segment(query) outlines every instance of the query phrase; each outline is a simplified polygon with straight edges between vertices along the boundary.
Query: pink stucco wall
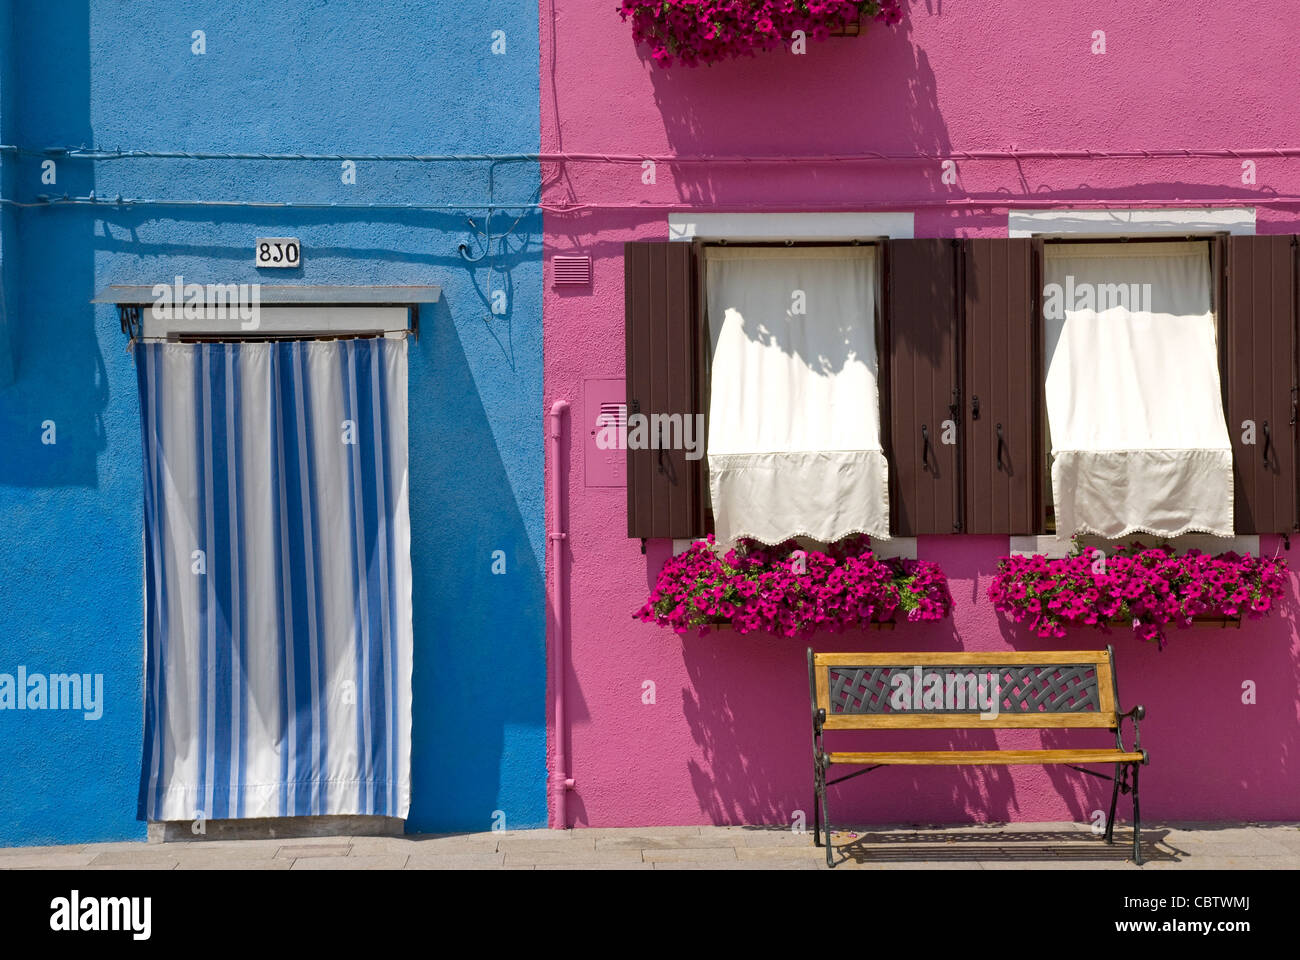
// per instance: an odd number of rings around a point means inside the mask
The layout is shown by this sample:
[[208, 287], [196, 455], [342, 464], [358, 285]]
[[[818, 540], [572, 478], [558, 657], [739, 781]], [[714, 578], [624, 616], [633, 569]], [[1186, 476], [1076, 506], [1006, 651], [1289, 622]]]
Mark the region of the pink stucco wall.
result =
[[[936, 154], [966, 150], [1230, 149], [1295, 146], [1299, 42], [1285, 5], [1261, 0], [1150, 3], [989, 0], [978, 5], [914, 1], [902, 27], [812, 45], [804, 57], [782, 52], [707, 68], [656, 70], [640, 58], [612, 0], [542, 0], [542, 149], [555, 154], [719, 155]], [[623, 489], [584, 486], [581, 438], [573, 438], [560, 462], [569, 531], [568, 673], [569, 822], [581, 826], [790, 821], [795, 810], [810, 811], [811, 768], [804, 644], [728, 633], [686, 638], [632, 621], [671, 545], [626, 540]], [[1300, 160], [1259, 160], [1256, 185], [1244, 185], [1239, 159], [963, 161], [957, 186], [941, 184], [939, 162], [658, 167], [655, 185], [645, 185], [640, 165], [569, 161], [544, 165], [544, 201], [587, 207], [546, 213], [545, 403], [567, 398], [580, 412], [584, 378], [623, 376], [622, 241], [665, 237], [669, 210], [764, 210], [889, 209], [914, 212], [916, 236], [1006, 235], [1008, 202], [1225, 202], [1257, 208], [1258, 232], [1300, 232], [1299, 205], [1265, 199], [1300, 196]], [[1122, 701], [1147, 705], [1142, 742], [1153, 758], [1143, 777], [1144, 813], [1152, 819], [1295, 819], [1300, 816], [1300, 609], [1294, 584], [1289, 600], [1273, 619], [1236, 630], [1178, 630], [1162, 653], [1122, 632], [1113, 633]], [[832, 794], [836, 818], [882, 823], [1086, 819], [1110, 797], [1105, 783], [1066, 770], [1014, 767], [881, 770]], [[936, 537], [920, 539], [919, 556], [940, 562], [949, 577], [957, 608], [951, 622], [816, 640], [817, 649], [1041, 649], [1101, 646], [1107, 638], [1081, 633], [1063, 641], [1043, 642], [1000, 620], [983, 597], [1006, 537]], [[1105, 744], [1105, 736], [1008, 733], [926, 733], [929, 744]], [[554, 253], [591, 254], [595, 282], [575, 291], [548, 285]], [[1257, 704], [1241, 703], [1245, 680], [1257, 683]], [[1094, 30], [1105, 30], [1107, 53], [1091, 53]], [[990, 203], [982, 208], [949, 203], [969, 196]], [[641, 700], [646, 680], [655, 683], [655, 704]], [[1271, 554], [1280, 542], [1265, 536], [1261, 549]], [[920, 741], [877, 737], [880, 746]]]

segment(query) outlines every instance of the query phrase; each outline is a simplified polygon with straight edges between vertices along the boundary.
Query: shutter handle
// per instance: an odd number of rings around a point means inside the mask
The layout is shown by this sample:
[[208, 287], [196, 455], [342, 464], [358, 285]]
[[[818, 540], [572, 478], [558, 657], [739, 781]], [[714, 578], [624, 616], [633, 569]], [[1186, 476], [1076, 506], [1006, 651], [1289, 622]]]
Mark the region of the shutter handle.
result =
[[1299, 388], [1293, 386], [1290, 391], [1291, 403], [1291, 414], [1289, 424], [1293, 426], [1297, 423], [1297, 396]]
[[1271, 439], [1271, 432], [1269, 423], [1266, 419], [1263, 423], [1264, 444], [1263, 451], [1263, 462], [1266, 469], [1270, 466], [1270, 451], [1272, 446]]
[[1001, 472], [1004, 471], [1003, 451], [1005, 446], [1003, 436], [1003, 431], [1001, 422], [996, 424], [997, 448], [997, 470]]
[[929, 456], [930, 456], [931, 444], [927, 425], [922, 424], [921, 430], [923, 441], [922, 467], [924, 471], [931, 471]]
[[972, 420], [980, 420], [980, 405], [978, 395], [972, 395]]

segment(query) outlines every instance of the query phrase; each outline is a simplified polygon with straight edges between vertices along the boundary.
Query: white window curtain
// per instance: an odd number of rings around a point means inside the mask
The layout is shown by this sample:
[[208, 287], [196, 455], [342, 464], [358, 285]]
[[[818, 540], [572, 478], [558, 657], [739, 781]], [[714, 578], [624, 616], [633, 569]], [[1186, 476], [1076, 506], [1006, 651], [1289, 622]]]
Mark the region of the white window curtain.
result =
[[138, 816], [149, 821], [358, 814], [405, 818], [409, 807], [412, 623], [407, 467], [407, 341], [376, 338], [319, 342], [139, 344], [136, 352], [143, 432], [146, 608], [145, 730]]
[[1170, 537], [1193, 532], [1232, 536], [1232, 457], [1221, 397], [1207, 242], [1135, 242], [1124, 244], [1048, 244], [1045, 251], [1044, 301], [1047, 410], [1052, 444], [1052, 477], [1057, 535], [1065, 538], [1080, 533], [1116, 538], [1138, 532]]
[[881, 444], [875, 332], [876, 260], [873, 247], [811, 248], [707, 248], [705, 260], [711, 354], [708, 453], [709, 484], [717, 539], [724, 544], [745, 536], [771, 545], [798, 535], [829, 542], [856, 532], [888, 540], [888, 470]]

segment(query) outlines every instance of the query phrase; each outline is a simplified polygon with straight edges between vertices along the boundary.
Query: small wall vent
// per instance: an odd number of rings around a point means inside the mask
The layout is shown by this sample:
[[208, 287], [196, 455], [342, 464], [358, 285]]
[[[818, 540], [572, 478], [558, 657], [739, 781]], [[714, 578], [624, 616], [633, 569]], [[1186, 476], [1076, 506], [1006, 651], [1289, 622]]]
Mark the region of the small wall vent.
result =
[[574, 428], [581, 430], [584, 447], [585, 481], [586, 487], [620, 487], [626, 484], [626, 434], [628, 414], [624, 379], [611, 378], [589, 378], [584, 381], [584, 410], [582, 423]]
[[625, 403], [601, 402], [596, 425], [597, 429], [607, 426], [612, 427], [621, 432], [627, 428], [627, 408]]
[[559, 285], [591, 285], [591, 258], [587, 256], [555, 255], [553, 261], [554, 284]]

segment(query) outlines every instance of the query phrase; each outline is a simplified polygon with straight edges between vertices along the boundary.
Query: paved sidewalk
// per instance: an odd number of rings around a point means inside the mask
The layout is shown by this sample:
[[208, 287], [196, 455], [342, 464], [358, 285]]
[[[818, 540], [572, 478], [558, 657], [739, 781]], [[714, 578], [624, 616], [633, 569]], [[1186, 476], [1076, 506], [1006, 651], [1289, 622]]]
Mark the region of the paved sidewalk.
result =
[[[814, 847], [811, 836], [771, 827], [707, 827], [701, 826], [519, 831], [400, 837], [359, 836], [237, 840], [200, 840], [158, 843], [131, 842], [0, 849], [0, 869], [725, 869], [825, 869], [823, 850]], [[1115, 845], [1109, 847], [1086, 825], [1071, 822], [925, 828], [870, 828], [836, 833], [841, 869], [973, 869], [980, 870], [1101, 868], [1123, 870], [1207, 869], [1300, 869], [1300, 824], [1156, 824], [1143, 829], [1144, 868], [1130, 862], [1132, 834], [1126, 824], [1118, 828]]]

